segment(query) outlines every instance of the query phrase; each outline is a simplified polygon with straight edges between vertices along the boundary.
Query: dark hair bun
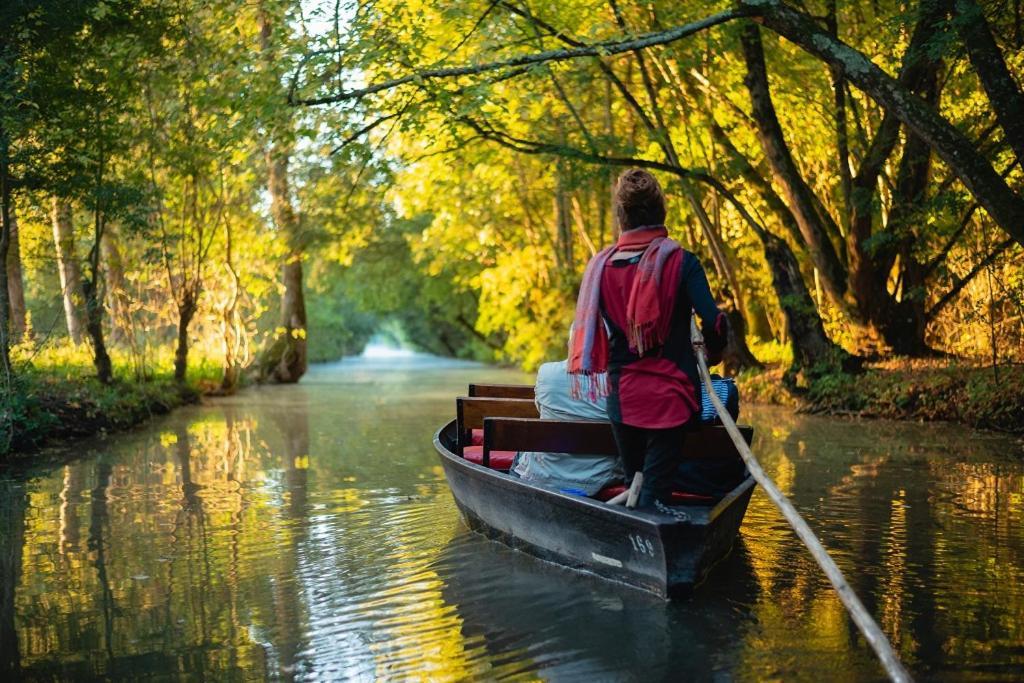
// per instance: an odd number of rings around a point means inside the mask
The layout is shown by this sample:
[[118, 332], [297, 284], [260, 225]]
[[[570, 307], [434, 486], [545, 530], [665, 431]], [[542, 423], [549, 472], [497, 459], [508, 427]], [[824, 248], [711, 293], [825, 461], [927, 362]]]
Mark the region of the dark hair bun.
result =
[[664, 222], [665, 214], [665, 198], [657, 179], [648, 171], [641, 169], [630, 169], [621, 174], [617, 182], [615, 196], [617, 212], [622, 229], [626, 230], [648, 225], [660, 224]]
[[620, 176], [617, 189], [617, 194], [620, 202], [627, 207], [646, 205], [660, 200], [662, 196], [660, 187], [656, 179], [648, 172], [641, 169], [632, 169], [625, 172]]

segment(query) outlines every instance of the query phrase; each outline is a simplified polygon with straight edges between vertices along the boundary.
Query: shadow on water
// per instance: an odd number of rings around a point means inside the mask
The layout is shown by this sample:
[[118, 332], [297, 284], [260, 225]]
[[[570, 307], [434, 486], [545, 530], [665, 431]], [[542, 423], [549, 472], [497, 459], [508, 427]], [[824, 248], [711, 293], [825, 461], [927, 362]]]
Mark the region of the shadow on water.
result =
[[[414, 356], [358, 359], [314, 368], [302, 386], [259, 388], [160, 418], [137, 431], [75, 445], [77, 460], [0, 476], [0, 679], [34, 679], [162, 677], [196, 679], [463, 679], [648, 680], [705, 679], [874, 680], [882, 673], [825, 580], [769, 501], [755, 492], [736, 548], [691, 598], [671, 603], [536, 561], [464, 530], [429, 440], [469, 381], [523, 382], [530, 378], [512, 371]], [[930, 680], [1018, 680], [1024, 664], [1024, 454], [1015, 440], [949, 426], [820, 419], [754, 407], [744, 415], [757, 429], [755, 448], [766, 469], [809, 520], [916, 676]]]

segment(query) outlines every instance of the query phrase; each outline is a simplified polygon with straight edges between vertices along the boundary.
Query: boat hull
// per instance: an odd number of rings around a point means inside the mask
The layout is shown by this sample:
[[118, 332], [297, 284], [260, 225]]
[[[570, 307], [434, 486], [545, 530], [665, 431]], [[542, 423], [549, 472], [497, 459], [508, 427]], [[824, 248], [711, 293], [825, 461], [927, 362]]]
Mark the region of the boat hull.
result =
[[646, 514], [533, 485], [500, 472], [471, 463], [454, 453], [455, 423], [450, 423], [438, 431], [434, 441], [455, 501], [470, 529], [536, 557], [666, 597], [687, 593], [706, 576], [711, 567], [729, 553], [746, 510], [754, 485], [750, 477], [714, 506], [684, 506], [687, 520], [677, 520], [665, 515]]

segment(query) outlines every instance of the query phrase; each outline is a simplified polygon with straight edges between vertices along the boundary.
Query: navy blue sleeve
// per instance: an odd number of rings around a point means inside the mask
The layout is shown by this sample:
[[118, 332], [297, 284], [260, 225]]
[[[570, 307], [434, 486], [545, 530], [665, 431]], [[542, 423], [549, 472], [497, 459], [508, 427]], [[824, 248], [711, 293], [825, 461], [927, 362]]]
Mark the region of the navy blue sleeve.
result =
[[706, 274], [699, 260], [694, 254], [687, 252], [684, 257], [681, 287], [685, 288], [686, 293], [701, 322], [701, 330], [704, 336], [710, 366], [721, 361], [721, 354], [726, 345], [728, 320], [724, 312], [719, 309], [711, 293]]

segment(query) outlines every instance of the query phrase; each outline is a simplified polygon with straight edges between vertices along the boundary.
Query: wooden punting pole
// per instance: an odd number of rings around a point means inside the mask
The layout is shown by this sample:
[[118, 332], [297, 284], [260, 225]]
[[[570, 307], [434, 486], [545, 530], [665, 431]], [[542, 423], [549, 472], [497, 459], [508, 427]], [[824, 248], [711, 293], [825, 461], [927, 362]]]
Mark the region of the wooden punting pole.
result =
[[913, 680], [909, 673], [902, 664], [885, 635], [854, 592], [837, 566], [814, 533], [790, 502], [763, 470], [742, 436], [736, 425], [714, 390], [706, 360], [706, 353], [703, 336], [699, 330], [694, 315], [691, 319], [691, 340], [698, 363], [699, 372], [706, 391], [720, 418], [751, 474], [769, 498], [778, 508], [829, 579], [856, 625], [876, 654], [890, 679], [899, 683], [909, 682]]

